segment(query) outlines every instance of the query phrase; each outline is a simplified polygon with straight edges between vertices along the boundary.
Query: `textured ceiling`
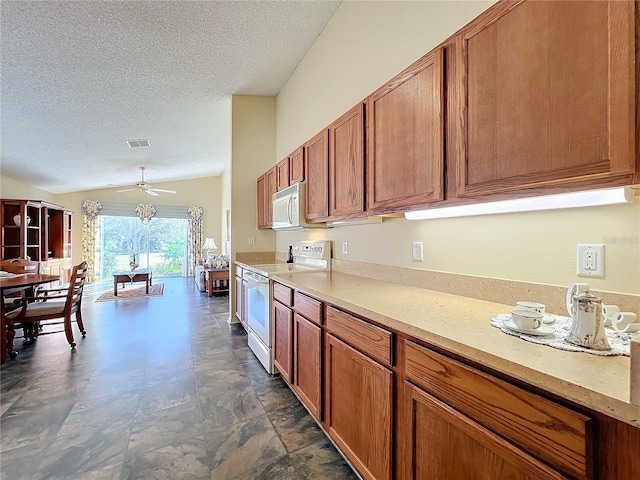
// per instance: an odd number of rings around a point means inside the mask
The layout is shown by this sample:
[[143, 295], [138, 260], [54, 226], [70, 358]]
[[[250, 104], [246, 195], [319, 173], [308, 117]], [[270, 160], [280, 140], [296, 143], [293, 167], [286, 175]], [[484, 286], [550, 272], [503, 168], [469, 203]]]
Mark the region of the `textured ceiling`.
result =
[[[0, 173], [56, 194], [133, 183], [139, 179], [138, 165], [147, 165], [146, 178], [149, 183], [219, 175], [230, 162], [231, 94], [277, 95], [340, 4], [336, 1], [59, 1], [32, 2], [3, 0], [0, 5], [1, 51]], [[126, 143], [127, 139], [149, 139], [152, 147], [130, 149]]]

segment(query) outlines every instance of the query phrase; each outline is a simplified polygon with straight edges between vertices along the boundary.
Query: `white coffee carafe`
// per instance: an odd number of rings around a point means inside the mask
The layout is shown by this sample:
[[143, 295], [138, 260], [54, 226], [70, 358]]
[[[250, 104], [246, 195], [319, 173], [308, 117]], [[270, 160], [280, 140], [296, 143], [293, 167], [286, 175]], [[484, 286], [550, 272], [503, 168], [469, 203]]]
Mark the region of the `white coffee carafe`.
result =
[[602, 314], [602, 300], [589, 292], [589, 286], [583, 283], [577, 284], [570, 285], [567, 295], [567, 307], [572, 319], [572, 323], [568, 334], [565, 340], [569, 343], [596, 350], [611, 350], [604, 329], [604, 320]]

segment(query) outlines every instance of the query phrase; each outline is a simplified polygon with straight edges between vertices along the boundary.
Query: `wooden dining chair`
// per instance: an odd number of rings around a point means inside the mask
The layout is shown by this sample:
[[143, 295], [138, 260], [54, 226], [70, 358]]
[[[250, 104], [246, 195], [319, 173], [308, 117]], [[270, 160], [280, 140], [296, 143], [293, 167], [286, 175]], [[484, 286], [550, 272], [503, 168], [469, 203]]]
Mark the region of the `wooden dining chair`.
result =
[[[10, 274], [19, 274], [36, 273], [40, 272], [40, 262], [17, 258], [6, 260], [0, 261], [0, 271], [6, 272]], [[4, 292], [4, 298], [2, 299], [5, 305], [5, 311], [13, 310], [20, 307], [20, 298], [25, 296], [25, 288], [17, 288], [15, 289], [6, 289]]]
[[[73, 268], [71, 278], [67, 287], [56, 289], [49, 289], [47, 297], [41, 296], [25, 297], [20, 300], [21, 308], [8, 313], [6, 317], [8, 322], [14, 330], [17, 326], [22, 326], [27, 340], [31, 342], [35, 341], [39, 335], [45, 334], [38, 331], [40, 323], [48, 320], [63, 319], [57, 322], [47, 322], [47, 325], [63, 323], [67, 340], [72, 349], [76, 347], [72, 329], [72, 321], [76, 322], [83, 338], [86, 334], [81, 312], [81, 303], [87, 268], [87, 262], [83, 262]], [[59, 291], [58, 295], [52, 294], [55, 290]], [[58, 333], [61, 331], [54, 331], [46, 333]], [[75, 313], [75, 320], [71, 319]]]

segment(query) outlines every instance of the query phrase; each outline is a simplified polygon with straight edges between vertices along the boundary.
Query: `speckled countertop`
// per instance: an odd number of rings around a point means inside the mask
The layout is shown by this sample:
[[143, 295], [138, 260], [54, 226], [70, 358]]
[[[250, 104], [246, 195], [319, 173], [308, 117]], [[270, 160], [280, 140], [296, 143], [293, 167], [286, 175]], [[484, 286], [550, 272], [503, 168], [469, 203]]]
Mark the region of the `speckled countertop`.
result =
[[301, 273], [274, 275], [275, 280], [375, 322], [460, 355], [487, 367], [632, 425], [640, 428], [640, 407], [630, 403], [630, 358], [621, 356], [604, 357], [583, 353], [563, 351], [542, 345], [534, 344], [504, 333], [489, 324], [493, 315], [510, 312], [512, 306], [375, 280], [336, 272]]

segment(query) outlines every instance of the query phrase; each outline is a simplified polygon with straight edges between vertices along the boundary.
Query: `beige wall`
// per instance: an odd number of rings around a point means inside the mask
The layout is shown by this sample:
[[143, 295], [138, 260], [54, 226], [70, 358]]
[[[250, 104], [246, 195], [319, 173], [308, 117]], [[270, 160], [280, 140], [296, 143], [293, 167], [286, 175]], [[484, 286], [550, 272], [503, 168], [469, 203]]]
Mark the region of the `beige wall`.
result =
[[[600, 290], [640, 294], [640, 197], [637, 204], [630, 205], [547, 212], [539, 212], [410, 222], [404, 219], [391, 219], [379, 225], [347, 226], [326, 231], [278, 232], [277, 252], [285, 252], [292, 240], [326, 238], [334, 241], [334, 257], [366, 262], [558, 285], [565, 285], [581, 279], [575, 275], [576, 243], [605, 243], [606, 278], [590, 280], [592, 287]], [[491, 5], [494, 2], [343, 2], [277, 98], [277, 158], [281, 158], [403, 69]], [[411, 261], [411, 241], [424, 241], [424, 263]], [[349, 242], [349, 255], [342, 255], [342, 241]]]
[[56, 202], [55, 195], [40, 189], [8, 177], [0, 175], [0, 197], [8, 199], [21, 199], [42, 200], [52, 202]]
[[227, 240], [228, 229], [227, 222], [227, 211], [230, 215], [231, 205], [231, 168], [227, 168], [220, 177], [221, 185], [220, 191], [221, 199], [221, 221], [222, 243], [221, 248], [224, 254], [229, 254], [231, 250], [231, 242]]
[[217, 253], [222, 253], [222, 222], [221, 177], [215, 176], [198, 179], [158, 183], [152, 184], [158, 188], [176, 190], [177, 194], [162, 194], [157, 197], [152, 197], [138, 191], [115, 193], [116, 188], [85, 191], [66, 194], [55, 195], [55, 202], [74, 212], [73, 227], [73, 262], [78, 263], [81, 258], [81, 245], [82, 231], [81, 204], [83, 200], [96, 200], [104, 202], [143, 203], [151, 203], [159, 205], [167, 205], [202, 206], [204, 210], [203, 217], [204, 235], [213, 237], [219, 249]]
[[[275, 141], [276, 137], [275, 126], [275, 97], [245, 96], [232, 96], [232, 181], [231, 186], [232, 222], [232, 256], [237, 252], [258, 252], [275, 250], [275, 233], [271, 230], [257, 230], [257, 200], [256, 179], [275, 163]], [[252, 236], [255, 240], [255, 245], [249, 245], [249, 240]]]

